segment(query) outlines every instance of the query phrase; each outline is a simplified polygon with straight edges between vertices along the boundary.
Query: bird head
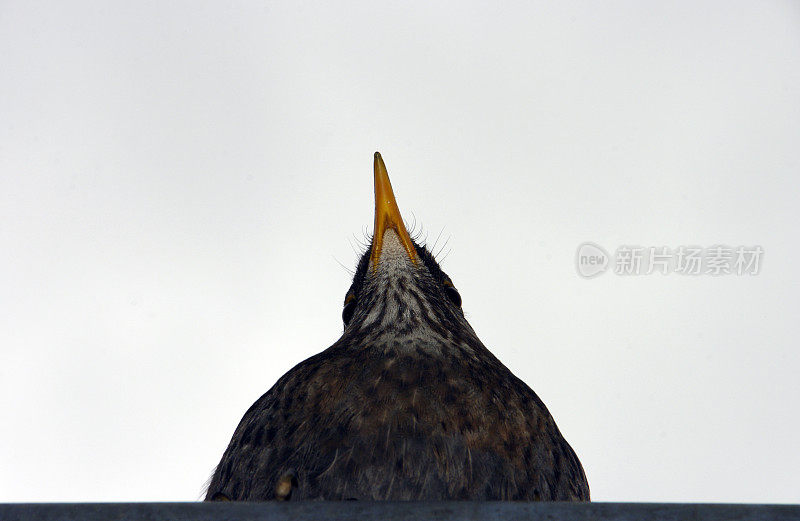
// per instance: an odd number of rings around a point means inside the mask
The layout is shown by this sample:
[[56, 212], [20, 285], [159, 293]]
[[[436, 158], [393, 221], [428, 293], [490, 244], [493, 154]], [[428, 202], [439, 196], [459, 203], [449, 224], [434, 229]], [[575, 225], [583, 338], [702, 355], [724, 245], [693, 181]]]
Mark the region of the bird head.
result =
[[344, 337], [371, 334], [390, 334], [396, 341], [412, 343], [416, 340], [438, 336], [440, 340], [454, 340], [454, 336], [474, 333], [465, 319], [461, 306], [461, 298], [451, 279], [441, 268], [432, 254], [424, 246], [417, 244], [409, 234], [402, 219], [382, 157], [377, 151], [374, 157], [375, 210], [375, 225], [370, 247], [361, 257], [350, 288], [346, 294], [342, 316], [345, 329]]

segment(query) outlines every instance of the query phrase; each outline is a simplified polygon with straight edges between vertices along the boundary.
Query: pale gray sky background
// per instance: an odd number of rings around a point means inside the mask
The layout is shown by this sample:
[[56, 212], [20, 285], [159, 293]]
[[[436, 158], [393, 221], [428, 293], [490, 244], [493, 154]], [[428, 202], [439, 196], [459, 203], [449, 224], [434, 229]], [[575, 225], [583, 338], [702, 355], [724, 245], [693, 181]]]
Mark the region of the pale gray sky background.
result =
[[[341, 333], [340, 311], [350, 275], [336, 262], [354, 266], [354, 245], [372, 228], [372, 153], [383, 152], [401, 209], [424, 233], [449, 239], [444, 267], [461, 292], [468, 317], [483, 342], [542, 397], [585, 466], [594, 499], [610, 501], [800, 502], [800, 401], [798, 193], [800, 162], [800, 5], [796, 1], [405, 3], [2, 1], [0, 13], [0, 501], [196, 500], [244, 411], [290, 367], [332, 344]], [[575, 251], [584, 240], [604, 246], [760, 245], [765, 252], [758, 276], [604, 275], [587, 281], [576, 274]]]

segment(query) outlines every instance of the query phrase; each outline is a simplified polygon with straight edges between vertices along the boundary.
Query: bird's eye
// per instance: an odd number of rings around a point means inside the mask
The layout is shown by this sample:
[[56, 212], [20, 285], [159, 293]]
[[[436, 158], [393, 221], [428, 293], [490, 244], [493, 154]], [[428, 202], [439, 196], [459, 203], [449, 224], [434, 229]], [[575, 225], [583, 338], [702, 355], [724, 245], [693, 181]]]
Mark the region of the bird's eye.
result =
[[355, 310], [356, 304], [356, 299], [354, 294], [348, 293], [345, 299], [343, 312], [342, 313], [342, 319], [346, 327], [352, 318]]
[[456, 306], [461, 307], [462, 301], [459, 292], [455, 288], [451, 280], [446, 278], [443, 283], [445, 291], [448, 297]]

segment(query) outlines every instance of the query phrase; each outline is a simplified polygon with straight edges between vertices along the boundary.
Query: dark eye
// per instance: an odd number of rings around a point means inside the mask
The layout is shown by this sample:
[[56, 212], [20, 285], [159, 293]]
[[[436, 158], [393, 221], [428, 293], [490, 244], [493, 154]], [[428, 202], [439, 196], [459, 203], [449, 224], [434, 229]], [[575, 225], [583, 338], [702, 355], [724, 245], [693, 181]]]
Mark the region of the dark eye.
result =
[[462, 301], [459, 292], [455, 288], [453, 284], [449, 279], [445, 279], [443, 283], [445, 291], [448, 297], [456, 306], [461, 307]]
[[356, 304], [356, 299], [354, 294], [350, 293], [346, 297], [344, 307], [342, 314], [342, 319], [346, 327], [352, 318], [355, 310]]

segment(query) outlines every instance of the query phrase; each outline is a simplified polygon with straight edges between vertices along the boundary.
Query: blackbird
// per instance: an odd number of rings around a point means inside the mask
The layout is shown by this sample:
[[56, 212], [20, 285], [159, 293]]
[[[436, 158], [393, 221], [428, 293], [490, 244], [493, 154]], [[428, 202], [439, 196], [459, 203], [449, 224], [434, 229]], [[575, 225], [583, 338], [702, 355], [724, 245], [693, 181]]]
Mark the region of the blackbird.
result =
[[[465, 318], [459, 292], [429, 250], [413, 241], [403, 223], [383, 160], [378, 152], [374, 153], [375, 223], [371, 246], [361, 257], [343, 305], [344, 330], [341, 338], [330, 347], [295, 366], [249, 408], [239, 424], [210, 481], [205, 500], [529, 500], [588, 501], [591, 495], [582, 465], [540, 398], [485, 347]], [[497, 305], [502, 305], [502, 295], [495, 295]]]

